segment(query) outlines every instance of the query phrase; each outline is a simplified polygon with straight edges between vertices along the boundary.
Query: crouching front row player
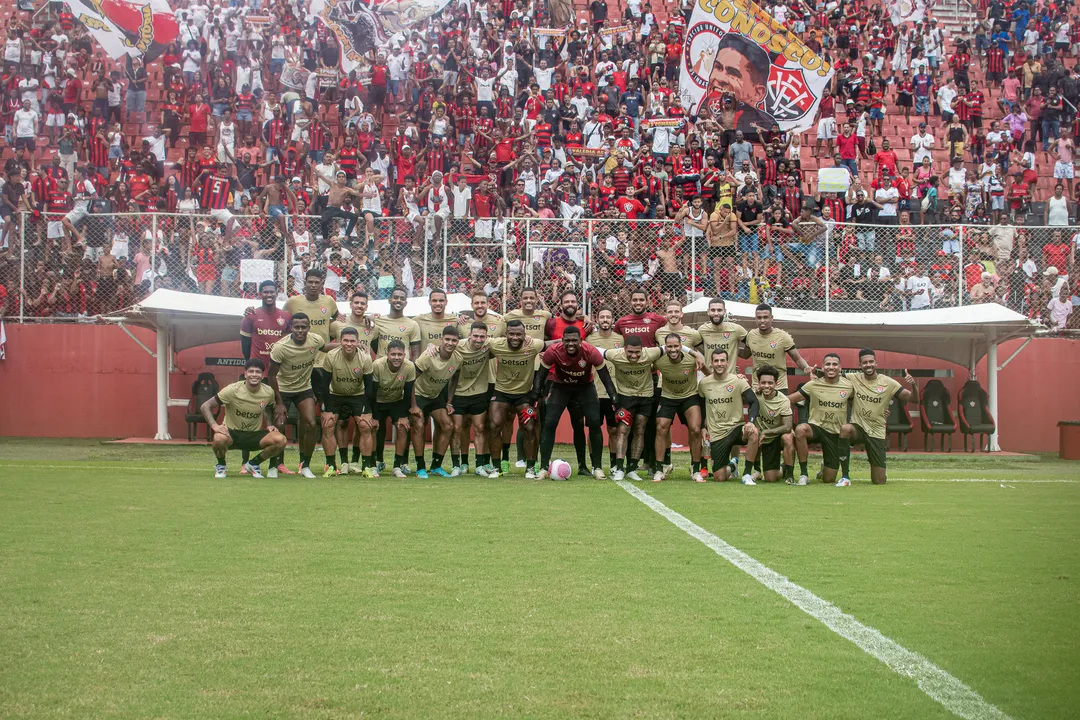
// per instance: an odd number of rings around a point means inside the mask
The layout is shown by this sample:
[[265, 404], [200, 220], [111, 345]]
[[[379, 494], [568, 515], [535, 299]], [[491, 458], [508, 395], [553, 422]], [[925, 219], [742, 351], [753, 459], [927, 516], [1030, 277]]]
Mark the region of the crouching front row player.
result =
[[[268, 385], [263, 383], [265, 364], [261, 359], [253, 358], [246, 361], [244, 380], [228, 385], [201, 405], [201, 412], [213, 432], [212, 448], [216, 458], [215, 478], [226, 478], [226, 454], [228, 450], [245, 450], [256, 453], [243, 467], [254, 478], [263, 478], [259, 465], [265, 460], [276, 457], [283, 453], [286, 445], [286, 437], [273, 425], [273, 412], [275, 401], [275, 391]], [[225, 410], [224, 423], [218, 424], [215, 417], [218, 409], [223, 406]], [[264, 418], [267, 426], [263, 429]]]

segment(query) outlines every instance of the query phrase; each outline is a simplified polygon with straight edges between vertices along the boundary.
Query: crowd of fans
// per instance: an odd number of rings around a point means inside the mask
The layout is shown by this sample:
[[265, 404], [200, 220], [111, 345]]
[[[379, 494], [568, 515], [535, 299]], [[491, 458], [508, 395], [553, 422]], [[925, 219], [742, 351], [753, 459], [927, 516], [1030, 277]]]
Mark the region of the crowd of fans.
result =
[[[831, 63], [836, 71], [813, 127], [801, 136], [760, 127], [736, 131], [735, 95], [687, 117], [677, 92], [684, 31], [694, 2], [654, 9], [647, 1], [628, 0], [621, 18], [597, 0], [562, 33], [545, 32], [569, 6], [550, 2], [454, 0], [437, 14], [366, 52], [356, 70], [342, 74], [338, 40], [303, 2], [176, 2], [180, 38], [150, 64], [110, 62], [63, 2], [12, 20], [5, 33], [1, 118], [9, 151], [0, 194], [0, 301], [32, 317], [92, 316], [131, 305], [155, 286], [254, 297], [254, 284], [240, 282], [242, 260], [275, 259], [293, 294], [308, 267], [321, 267], [339, 297], [360, 286], [379, 298], [400, 284], [419, 295], [445, 282], [449, 291], [485, 290], [503, 311], [527, 282], [550, 301], [570, 287], [619, 310], [628, 304], [630, 287], [643, 285], [658, 303], [694, 293], [798, 307], [894, 311], [998, 301], [1054, 324], [1079, 293], [1073, 156], [1080, 94], [1080, 21], [1069, 3], [979, 0], [973, 27], [953, 37], [928, 12], [926, 21], [894, 28], [884, 7], [861, 0], [808, 4], [800, 0], [766, 0], [760, 5]], [[816, 171], [824, 166], [846, 169], [848, 192], [821, 192]]]

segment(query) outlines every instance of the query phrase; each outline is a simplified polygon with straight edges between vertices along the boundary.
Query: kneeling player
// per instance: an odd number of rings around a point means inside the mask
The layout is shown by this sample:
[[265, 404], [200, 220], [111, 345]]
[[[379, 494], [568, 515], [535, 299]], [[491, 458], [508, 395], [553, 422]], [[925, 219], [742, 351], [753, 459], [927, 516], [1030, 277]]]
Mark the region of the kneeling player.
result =
[[[853, 393], [853, 384], [841, 375], [840, 357], [833, 352], [824, 356], [821, 376], [804, 383], [799, 390], [788, 397], [793, 413], [796, 405], [805, 399], [809, 402], [809, 422], [797, 425], [795, 432], [795, 444], [800, 467], [800, 476], [795, 484], [803, 486], [808, 484], [808, 447], [810, 443], [820, 444], [823, 456], [823, 482], [833, 483], [840, 467], [841, 451], [841, 430], [847, 418], [848, 409]], [[845, 439], [843, 445], [848, 446]]]
[[[844, 377], [852, 383], [854, 390], [851, 423], [842, 427], [842, 435], [850, 439], [852, 444], [863, 443], [870, 466], [872, 484], [882, 484], [886, 483], [886, 422], [891, 400], [895, 395], [903, 402], [918, 402], [918, 385], [905, 368], [903, 381], [910, 386], [910, 390], [889, 376], [881, 375], [877, 372], [875, 352], [868, 347], [859, 352], [860, 373], [846, 373]], [[845, 486], [850, 484], [847, 458], [841, 454], [843, 473], [837, 486]]]
[[322, 368], [329, 373], [329, 392], [322, 416], [322, 437], [327, 466], [324, 476], [337, 476], [336, 454], [339, 438], [343, 451], [347, 451], [346, 432], [349, 421], [355, 419], [356, 429], [363, 454], [363, 465], [360, 469], [366, 478], [378, 477], [373, 454], [374, 437], [374, 423], [368, 404], [368, 397], [373, 393], [372, 364], [370, 354], [359, 347], [359, 333], [355, 327], [344, 327], [340, 334], [340, 347], [333, 349], [323, 357]]
[[[226, 478], [226, 454], [229, 449], [244, 450], [257, 453], [243, 467], [252, 477], [263, 478], [259, 466], [265, 459], [275, 457], [284, 451], [286, 439], [273, 424], [271, 412], [274, 406], [274, 390], [262, 382], [266, 366], [260, 358], [246, 360], [244, 380], [228, 385], [203, 404], [200, 409], [204, 418], [213, 431], [212, 448], [216, 457], [215, 478]], [[216, 423], [215, 414], [220, 405], [225, 407], [225, 420], [223, 424]], [[265, 417], [267, 425], [266, 430], [261, 429]]]
[[761, 477], [767, 482], [777, 482], [781, 477], [781, 460], [783, 459], [783, 477], [791, 480], [794, 439], [792, 432], [793, 414], [787, 397], [777, 391], [776, 386], [780, 371], [770, 366], [763, 366], [756, 372], [758, 411], [757, 420], [758, 436], [755, 442], [748, 444], [746, 451], [746, 462], [752, 470], [750, 483], [746, 483], [744, 474], [744, 484], [753, 484], [759, 468], [762, 472]]
[[395, 425], [395, 455], [393, 469], [393, 476], [400, 478], [406, 477], [408, 470], [407, 453], [410, 434], [409, 410], [413, 403], [414, 385], [416, 374], [415, 365], [410, 361], [405, 359], [405, 344], [396, 338], [388, 343], [386, 356], [373, 361], [372, 372], [374, 391], [374, 401], [372, 405], [372, 415], [378, 428], [389, 418]]
[[[713, 466], [713, 479], [722, 482], [734, 477], [735, 470], [729, 462], [733, 449], [738, 446], [754, 447], [758, 440], [758, 429], [755, 423], [758, 417], [759, 406], [757, 398], [750, 386], [742, 377], [728, 372], [728, 352], [723, 349], [716, 349], [711, 356], [712, 374], [702, 379], [698, 384], [697, 394], [704, 405], [706, 423], [711, 441], [710, 450]], [[755, 485], [748, 468], [742, 479], [744, 485]], [[748, 407], [748, 421], [743, 421], [743, 405]], [[705, 482], [700, 472], [693, 478], [698, 482]]]

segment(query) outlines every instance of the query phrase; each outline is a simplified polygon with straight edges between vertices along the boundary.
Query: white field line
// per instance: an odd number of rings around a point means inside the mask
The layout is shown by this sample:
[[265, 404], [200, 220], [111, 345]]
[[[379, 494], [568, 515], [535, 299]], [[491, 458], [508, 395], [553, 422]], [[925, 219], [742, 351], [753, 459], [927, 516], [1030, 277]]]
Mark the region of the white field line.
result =
[[925, 483], [1000, 483], [1005, 482], [1019, 484], [1078, 484], [1080, 480], [1075, 480], [1062, 478], [1038, 479], [1014, 479], [1006, 477], [999, 478], [889, 478], [888, 483], [920, 482]]
[[212, 471], [212, 467], [209, 463], [205, 466], [178, 466], [144, 467], [132, 466], [124, 464], [114, 465], [101, 465], [86, 463], [56, 464], [37, 464], [29, 461], [24, 463], [0, 463], [0, 468], [9, 468], [27, 471], [46, 469], [77, 470], [105, 470], [128, 471], [157, 472], [182, 473], [196, 472], [200, 470]]
[[617, 481], [618, 485], [645, 505], [766, 587], [780, 595], [842, 637], [850, 641], [900, 675], [914, 680], [922, 691], [955, 715], [971, 720], [1004, 719], [1009, 717], [960, 681], [919, 654], [904, 648], [875, 629], [863, 624], [837, 607], [779, 574], [681, 515], [627, 481]]

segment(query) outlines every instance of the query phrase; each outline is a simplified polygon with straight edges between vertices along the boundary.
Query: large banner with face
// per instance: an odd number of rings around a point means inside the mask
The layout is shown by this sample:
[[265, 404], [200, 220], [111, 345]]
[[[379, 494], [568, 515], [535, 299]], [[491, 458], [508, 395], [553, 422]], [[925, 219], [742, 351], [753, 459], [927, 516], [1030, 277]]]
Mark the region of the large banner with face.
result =
[[388, 54], [391, 39], [403, 40], [406, 29], [440, 12], [448, 5], [450, 0], [375, 0], [369, 3], [358, 0], [311, 0], [311, 12], [335, 34], [341, 45], [341, 68], [347, 73], [356, 68], [373, 48]]
[[[806, 47], [795, 35], [755, 4], [746, 0], [697, 0], [685, 34], [679, 88], [682, 105], [687, 112], [697, 116], [702, 108], [728, 130], [740, 130], [748, 137], [757, 136], [758, 130], [799, 132], [812, 127], [823, 90], [833, 75], [832, 66]], [[734, 112], [734, 128], [723, 124], [726, 115], [729, 125]]]
[[889, 11], [891, 21], [895, 26], [899, 26], [905, 23], [915, 23], [922, 22], [925, 16], [926, 6], [925, 0], [890, 0], [885, 4]]
[[167, 0], [68, 0], [69, 7], [76, 20], [83, 24], [91, 35], [111, 58], [118, 59], [125, 56], [142, 58], [148, 62], [162, 53], [168, 44], [176, 40], [179, 30], [173, 11]]

